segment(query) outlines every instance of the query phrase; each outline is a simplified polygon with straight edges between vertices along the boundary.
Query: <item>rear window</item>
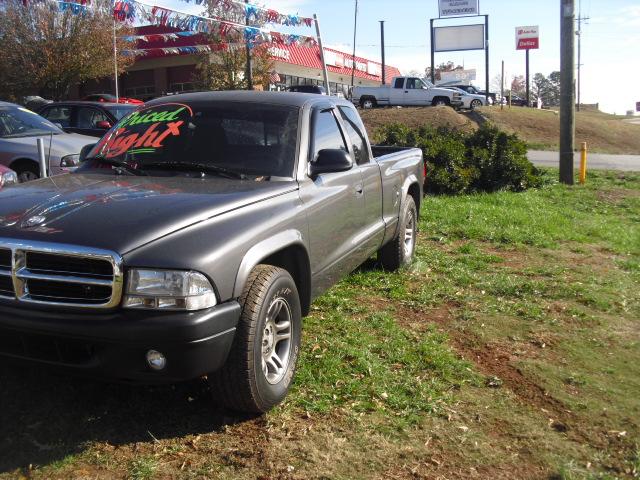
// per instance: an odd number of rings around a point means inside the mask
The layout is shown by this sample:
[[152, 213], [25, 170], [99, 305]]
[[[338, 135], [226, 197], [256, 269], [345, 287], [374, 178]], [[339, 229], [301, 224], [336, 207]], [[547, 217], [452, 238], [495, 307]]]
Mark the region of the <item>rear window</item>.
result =
[[298, 107], [226, 102], [197, 104], [166, 103], [137, 110], [125, 117], [107, 133], [87, 157], [102, 156], [119, 160], [140, 169], [149, 164], [184, 162], [221, 167], [247, 175], [292, 177], [294, 168], [298, 129]]

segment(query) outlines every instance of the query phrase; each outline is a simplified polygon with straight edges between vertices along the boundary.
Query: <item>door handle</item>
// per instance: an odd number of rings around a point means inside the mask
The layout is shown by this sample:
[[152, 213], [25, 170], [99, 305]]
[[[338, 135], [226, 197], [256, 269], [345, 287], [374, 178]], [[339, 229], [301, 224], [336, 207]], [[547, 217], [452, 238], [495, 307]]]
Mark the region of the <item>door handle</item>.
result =
[[363, 191], [363, 185], [361, 184], [357, 184], [354, 188], [356, 195], [362, 195]]
[[404, 93], [409, 93], [408, 89], [407, 91], [406, 89]]

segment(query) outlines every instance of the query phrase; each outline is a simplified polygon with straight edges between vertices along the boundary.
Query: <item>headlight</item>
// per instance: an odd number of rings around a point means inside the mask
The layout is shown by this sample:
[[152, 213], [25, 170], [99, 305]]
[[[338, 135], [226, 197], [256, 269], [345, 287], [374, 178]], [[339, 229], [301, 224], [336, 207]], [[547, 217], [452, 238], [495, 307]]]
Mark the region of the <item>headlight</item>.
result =
[[6, 186], [18, 183], [18, 179], [17, 175], [14, 171], [11, 171], [7, 172], [3, 173], [5, 174], [0, 175], [0, 187]]
[[129, 308], [163, 309], [170, 310], [198, 310], [208, 308], [216, 305], [216, 296], [211, 284], [203, 274], [191, 271], [154, 270], [140, 269], [131, 269], [128, 274], [127, 288], [123, 306]]
[[73, 155], [69, 155], [62, 157], [60, 164], [61, 167], [75, 167], [79, 165], [80, 163], [80, 155], [78, 154], [71, 154]]

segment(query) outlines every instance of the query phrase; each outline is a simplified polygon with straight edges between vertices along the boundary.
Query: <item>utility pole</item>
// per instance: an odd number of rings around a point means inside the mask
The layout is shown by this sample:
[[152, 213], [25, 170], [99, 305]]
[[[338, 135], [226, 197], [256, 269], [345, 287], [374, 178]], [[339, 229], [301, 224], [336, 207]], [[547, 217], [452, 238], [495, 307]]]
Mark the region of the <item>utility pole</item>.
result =
[[355, 57], [356, 53], [356, 41], [357, 27], [358, 5], [358, 0], [355, 0], [354, 21], [353, 49], [352, 67], [351, 84], [352, 89], [354, 88], [356, 61]]
[[[251, 48], [248, 41], [246, 44], [246, 53], [247, 61], [246, 66], [247, 86], [248, 90], [253, 90], [252, 74], [251, 53]], [[249, 27], [249, 18], [248, 13], [245, 16], [245, 24]], [[245, 0], [244, 4], [248, 4], [248, 0]]]
[[501, 94], [500, 99], [501, 97], [500, 104], [500, 109], [503, 110], [504, 104], [503, 100], [504, 98], [504, 60], [502, 60], [501, 65]]
[[577, 111], [580, 111], [581, 95], [581, 35], [581, 25], [583, 20], [589, 20], [589, 17], [582, 17], [581, 12], [581, 0], [579, 0], [578, 18], [577, 19], [578, 23], [578, 27], [576, 32], [577, 40]]
[[560, 82], [560, 150], [559, 154], [560, 182], [569, 185], [573, 185], [573, 164], [575, 133], [575, 56], [574, 52], [575, 40], [575, 13], [574, 0], [561, 0], [561, 46], [560, 59], [561, 63]]
[[381, 55], [382, 71], [381, 75], [382, 81], [382, 85], [386, 85], [386, 72], [385, 53], [385, 49], [384, 26], [384, 21], [379, 21], [380, 22], [381, 36]]

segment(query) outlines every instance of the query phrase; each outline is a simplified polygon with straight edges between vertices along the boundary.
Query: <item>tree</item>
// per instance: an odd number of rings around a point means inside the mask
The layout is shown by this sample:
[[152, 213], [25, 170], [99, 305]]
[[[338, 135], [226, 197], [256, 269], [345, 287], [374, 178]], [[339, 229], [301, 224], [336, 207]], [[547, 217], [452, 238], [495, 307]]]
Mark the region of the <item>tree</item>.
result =
[[[207, 36], [209, 43], [220, 49], [213, 54], [205, 53], [200, 56], [193, 79], [200, 89], [211, 90], [236, 90], [249, 88], [246, 76], [247, 52], [243, 37], [236, 31], [230, 31], [226, 36], [221, 34], [217, 28]], [[250, 50], [252, 65], [252, 82], [254, 86], [261, 85], [263, 89], [267, 89], [270, 83], [270, 75], [274, 69], [275, 63], [271, 56], [267, 45], [254, 45]], [[206, 15], [210, 18], [215, 18], [238, 24], [244, 24], [246, 19], [239, 9], [228, 9], [223, 2], [206, 1]]]
[[526, 81], [523, 75], [518, 75], [513, 77], [511, 84], [510, 90], [512, 95], [517, 95], [523, 98], [526, 96]]
[[559, 72], [553, 72], [547, 77], [540, 73], [536, 73], [533, 78], [532, 85], [532, 91], [534, 102], [541, 98], [543, 105], [550, 106], [555, 106], [559, 105]]
[[[21, 96], [34, 93], [57, 100], [67, 97], [71, 86], [87, 80], [113, 75], [114, 69], [113, 40], [113, 18], [111, 1], [97, 0], [88, 5], [82, 13], [69, 8], [61, 12], [58, 4], [30, 2], [25, 4], [20, 0], [6, 0], [0, 13], [0, 93], [2, 97], [16, 100]], [[120, 37], [130, 34], [129, 26], [118, 25], [118, 69], [122, 72], [134, 59], [121, 53], [129, 44]]]
[[[454, 62], [448, 61], [449, 62], [444, 62], [434, 68], [434, 77], [436, 81], [441, 80], [441, 72], [448, 72], [458, 70], [463, 70], [463, 67], [459, 65], [455, 66]], [[428, 79], [431, 79], [431, 67], [426, 67], [425, 74]]]

